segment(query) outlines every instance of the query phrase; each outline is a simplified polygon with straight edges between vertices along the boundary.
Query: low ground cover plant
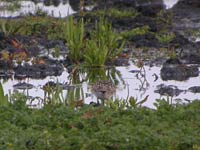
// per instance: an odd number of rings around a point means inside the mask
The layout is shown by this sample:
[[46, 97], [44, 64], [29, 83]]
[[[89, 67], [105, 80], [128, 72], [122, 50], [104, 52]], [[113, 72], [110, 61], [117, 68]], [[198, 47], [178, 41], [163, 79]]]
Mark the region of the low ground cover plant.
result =
[[44, 149], [53, 150], [57, 149], [62, 150], [72, 150], [76, 149], [87, 150], [123, 150], [127, 149], [138, 150], [187, 150], [198, 150], [200, 147], [199, 143], [200, 139], [199, 134], [200, 130], [199, 125], [200, 127], [200, 101], [195, 101], [186, 105], [173, 105], [164, 100], [157, 100], [156, 109], [152, 109], [140, 107], [130, 107], [126, 109], [113, 109], [107, 106], [103, 106], [95, 107], [87, 105], [83, 106], [82, 108], [76, 109], [63, 105], [55, 105], [49, 104], [40, 109], [34, 109], [28, 108], [22, 100], [17, 100], [14, 102], [7, 106], [0, 106], [0, 149], [16, 150], [23, 149], [35, 149], [42, 150]]
[[134, 9], [126, 10], [122, 10], [115, 8], [109, 8], [109, 10], [104, 9], [102, 10], [98, 10], [91, 12], [86, 12], [86, 15], [97, 16], [105, 16], [113, 18], [132, 18], [136, 17], [139, 13]]

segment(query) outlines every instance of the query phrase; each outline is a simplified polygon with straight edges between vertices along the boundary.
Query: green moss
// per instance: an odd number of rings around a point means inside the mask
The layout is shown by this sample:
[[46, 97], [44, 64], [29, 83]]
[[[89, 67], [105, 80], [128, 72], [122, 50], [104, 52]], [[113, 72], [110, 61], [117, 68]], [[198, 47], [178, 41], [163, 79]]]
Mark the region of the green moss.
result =
[[135, 36], [140, 35], [144, 35], [150, 33], [149, 28], [150, 30], [149, 26], [145, 26], [141, 27], [138, 27], [128, 31], [125, 31], [121, 32], [121, 34], [124, 38], [129, 39], [127, 38]]
[[156, 34], [156, 39], [161, 43], [169, 43], [176, 37], [174, 33], [172, 32], [161, 32]]
[[22, 35], [37, 36], [42, 37], [40, 36], [50, 39], [65, 39], [64, 34], [63, 24], [65, 24], [66, 20], [53, 18], [54, 17], [49, 17], [44, 15], [42, 16], [27, 16], [21, 19], [16, 19], [12, 20], [2, 19], [0, 22], [0, 30], [6, 35], [12, 35], [17, 34]]
[[87, 13], [93, 16], [107, 16], [113, 18], [133, 18], [137, 16], [138, 14], [138, 12], [134, 9], [122, 10], [114, 8], [111, 8], [107, 10], [98, 10], [90, 12]]

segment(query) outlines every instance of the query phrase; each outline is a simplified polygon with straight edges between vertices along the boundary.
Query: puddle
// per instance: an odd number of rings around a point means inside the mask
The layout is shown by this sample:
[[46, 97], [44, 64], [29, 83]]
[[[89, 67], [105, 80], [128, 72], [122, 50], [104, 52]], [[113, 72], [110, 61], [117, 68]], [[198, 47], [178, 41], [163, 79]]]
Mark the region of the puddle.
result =
[[[138, 71], [139, 70], [135, 65], [131, 64], [130, 66], [126, 67], [116, 67], [116, 70], [109, 74], [116, 74], [109, 78], [117, 83], [118, 82], [117, 86], [116, 93], [112, 98], [122, 99], [126, 99], [132, 96], [139, 101], [143, 99], [148, 95], [149, 95], [147, 102], [142, 105], [152, 108], [154, 107], [153, 104], [156, 99], [165, 98], [172, 98], [174, 102], [178, 101], [181, 99], [192, 100], [200, 98], [200, 93], [196, 94], [187, 91], [187, 89], [193, 86], [200, 86], [199, 84], [200, 76], [191, 78], [186, 81], [182, 82], [178, 81], [163, 81], [160, 77], [160, 67], [151, 67], [145, 66], [145, 72], [147, 73], [142, 72], [142, 76]], [[97, 102], [97, 98], [91, 91], [91, 84], [87, 84], [89, 80], [93, 80], [93, 78], [88, 78], [88, 76], [95, 76], [98, 78], [97, 74], [94, 73], [93, 75], [89, 74], [92, 72], [87, 73], [83, 72], [75, 76], [79, 78], [70, 78], [68, 72], [64, 71], [61, 76], [56, 77], [54, 76], [43, 79], [25, 79], [20, 81], [18, 80], [10, 79], [6, 81], [1, 80], [1, 84], [3, 81], [4, 92], [6, 93], [13, 92], [13, 86], [20, 82], [24, 82], [24, 81], [28, 83], [33, 84], [34, 88], [25, 90], [17, 90], [29, 96], [36, 97], [44, 98], [44, 92], [42, 88], [47, 82], [52, 81], [62, 83], [67, 83], [71, 86], [76, 87], [73, 89], [79, 90], [80, 94], [77, 98], [77, 100], [84, 99], [85, 103], [89, 104], [91, 102]], [[184, 91], [180, 95], [171, 97], [164, 96], [154, 92], [159, 84], [170, 85], [176, 85], [179, 89]], [[63, 97], [69, 96], [68, 95], [69, 90], [63, 90]], [[102, 74], [108, 76], [108, 70], [104, 72], [101, 71]], [[31, 104], [37, 104], [38, 102], [37, 100]], [[159, 77], [156, 79], [155, 73]], [[185, 100], [181, 102], [186, 102]]]

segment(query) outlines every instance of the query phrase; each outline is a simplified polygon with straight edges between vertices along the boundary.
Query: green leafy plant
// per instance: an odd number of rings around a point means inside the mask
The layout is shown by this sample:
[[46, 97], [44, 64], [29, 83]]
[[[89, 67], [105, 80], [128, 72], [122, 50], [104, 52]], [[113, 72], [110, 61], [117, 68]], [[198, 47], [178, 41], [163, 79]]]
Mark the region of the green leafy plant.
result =
[[[102, 68], [96, 67], [92, 67], [94, 68], [88, 67], [84, 67], [84, 70], [86, 74], [86, 78], [85, 80], [90, 84], [94, 83], [100, 80], [105, 80], [103, 81], [107, 80], [111, 80], [111, 78], [109, 77], [107, 72], [110, 70], [106, 69], [106, 67], [100, 67]], [[110, 75], [112, 72], [110, 73], [109, 71]]]
[[[123, 49], [125, 42], [122, 37], [113, 31], [111, 24], [105, 19], [101, 18], [99, 22], [96, 25], [96, 30], [97, 31], [93, 32], [92, 39], [93, 37], [95, 38], [97, 43], [101, 45], [101, 44], [105, 44], [108, 49], [108, 61], [115, 59], [115, 57], [121, 53]], [[121, 41], [121, 44], [118, 43]]]
[[132, 97], [129, 98], [129, 103], [130, 107], [136, 108], [137, 107], [141, 107], [143, 103], [145, 103], [147, 100], [149, 95], [147, 95], [144, 99], [138, 102], [138, 100], [136, 98]]
[[[122, 52], [125, 42], [122, 38], [122, 37], [115, 33], [112, 28], [111, 24], [109, 24], [107, 20], [102, 18], [99, 20], [100, 21], [96, 23], [95, 30], [90, 32], [91, 36], [91, 39], [87, 41], [85, 53], [84, 57], [87, 65], [97, 66], [101, 66], [105, 65], [105, 63], [109, 61], [112, 62], [116, 59], [116, 55], [117, 56]], [[121, 43], [121, 44], [118, 43], [122, 42]]]
[[81, 20], [81, 21], [75, 23], [73, 17], [71, 16], [69, 16], [67, 21], [66, 28], [67, 29], [65, 33], [65, 40], [66, 38], [68, 48], [70, 49], [69, 54], [69, 59], [74, 63], [79, 64], [81, 60], [83, 57], [84, 40], [84, 23], [82, 19]]
[[105, 65], [107, 58], [108, 54], [108, 50], [107, 46], [102, 44], [98, 45], [95, 40], [89, 40], [88, 42], [87, 40], [85, 55], [84, 53], [84, 58], [86, 66], [100, 67]]
[[105, 105], [112, 109], [116, 111], [117, 110], [122, 110], [126, 109], [127, 105], [127, 104], [126, 100], [121, 100], [123, 99], [118, 100], [120, 99], [115, 99], [114, 101], [110, 100], [107, 100], [105, 103]]

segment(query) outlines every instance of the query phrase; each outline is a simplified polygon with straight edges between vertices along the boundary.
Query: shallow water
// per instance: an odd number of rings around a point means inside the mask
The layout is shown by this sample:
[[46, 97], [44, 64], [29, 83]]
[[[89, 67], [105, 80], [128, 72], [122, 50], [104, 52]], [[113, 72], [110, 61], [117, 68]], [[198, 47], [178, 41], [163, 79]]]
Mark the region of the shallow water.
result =
[[[148, 100], [142, 105], [152, 108], [154, 107], [153, 104], [155, 101], [155, 99], [165, 98], [165, 99], [169, 98], [176, 102], [180, 100], [180, 99], [184, 100], [184, 99], [192, 100], [200, 98], [200, 93], [196, 94], [187, 91], [188, 88], [192, 86], [199, 86], [200, 76], [198, 77], [191, 78], [186, 81], [182, 82], [178, 81], [163, 81], [160, 77], [160, 67], [153, 67], [145, 66], [145, 75], [143, 71], [142, 72], [143, 76], [142, 76], [136, 72], [134, 73], [130, 72], [133, 70], [136, 71], [141, 70], [133, 64], [129, 65], [131, 66], [125, 67], [116, 67], [115, 77], [110, 80], [118, 81], [116, 93], [113, 97], [114, 98], [122, 99], [126, 99], [132, 96], [139, 101], [143, 99], [149, 94]], [[26, 82], [34, 85], [34, 88], [29, 90], [17, 90], [27, 95], [35, 97], [39, 97], [44, 98], [44, 92], [42, 89], [43, 85], [49, 81], [64, 83], [68, 83], [72, 86], [81, 91], [80, 96], [81, 97], [77, 97], [77, 100], [84, 99], [87, 104], [91, 102], [97, 102], [96, 96], [92, 94], [91, 90], [91, 86], [88, 82], [88, 80], [84, 81], [87, 77], [87, 73], [82, 73], [78, 74], [79, 78], [74, 80], [83, 80], [84, 82], [80, 84], [77, 81], [77, 84], [73, 84], [71, 79], [66, 71], [64, 71], [62, 75], [58, 77], [48, 77], [44, 79], [39, 80], [33, 79], [26, 79], [21, 81], [9, 79], [9, 80], [3, 83], [5, 93], [11, 92], [11, 94], [14, 90], [12, 86], [20, 82]], [[156, 87], [161, 84], [170, 85], [176, 85], [179, 89], [184, 90], [180, 95], [172, 97], [162, 96], [160, 94], [153, 92], [157, 89]], [[64, 98], [67, 94], [68, 90], [63, 90]], [[158, 78], [155, 82], [155, 78], [154, 74], [158, 75]], [[37, 104], [36, 100], [33, 104]], [[105, 75], [106, 73], [108, 71], [105, 71]], [[186, 102], [182, 101], [180, 102]]]
[[[48, 6], [45, 6], [43, 2], [37, 3], [35, 4], [34, 2], [30, 1], [22, 1], [21, 4], [21, 8], [17, 10], [13, 11], [6, 10], [0, 11], [0, 17], [17, 17], [23, 15], [30, 14], [28, 13], [34, 14], [36, 13], [38, 9], [44, 11], [42, 12], [46, 12], [49, 15], [56, 17], [66, 17], [68, 15], [75, 13], [69, 4], [70, 3], [63, 4], [65, 3], [61, 3], [57, 6], [52, 5]], [[0, 7], [6, 4], [6, 2], [0, 2]]]
[[169, 9], [173, 7], [179, 0], [163, 0], [163, 2], [166, 6], [166, 9]]
[[[40, 2], [39, 3], [35, 3], [31, 1], [22, 1], [21, 4], [21, 8], [17, 10], [13, 11], [5, 10], [1, 10], [0, 13], [0, 17], [17, 17], [23, 15], [30, 14], [28, 13], [34, 14], [39, 9], [45, 12], [49, 15], [56, 17], [66, 17], [67, 15], [75, 13], [75, 12], [69, 4], [68, 2], [66, 3], [62, 2], [58, 4], [58, 6], [51, 5], [49, 6], [45, 6], [44, 3]], [[166, 6], [166, 9], [170, 9], [171, 8], [179, 1], [177, 0], [163, 0], [163, 2]], [[0, 8], [5, 5], [9, 4], [10, 3], [4, 2], [0, 2]]]

